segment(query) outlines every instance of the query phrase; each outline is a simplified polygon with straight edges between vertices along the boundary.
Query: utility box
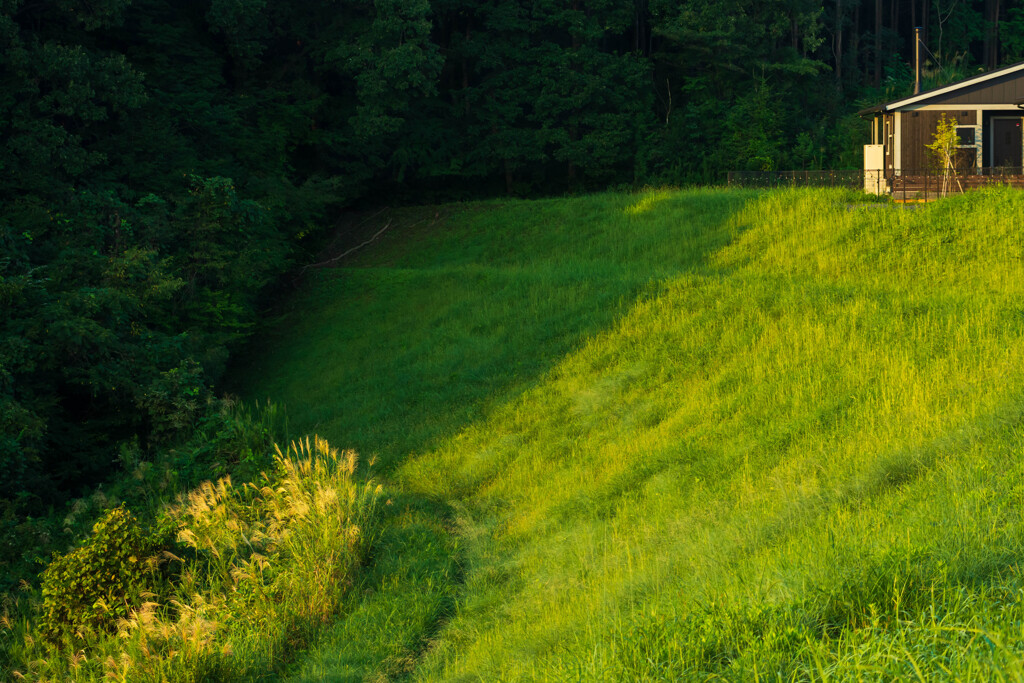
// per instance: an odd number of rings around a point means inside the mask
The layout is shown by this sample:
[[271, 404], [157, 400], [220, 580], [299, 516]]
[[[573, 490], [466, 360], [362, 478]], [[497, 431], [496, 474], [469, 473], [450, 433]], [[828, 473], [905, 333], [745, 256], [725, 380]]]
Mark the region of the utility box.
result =
[[884, 145], [879, 144], [864, 145], [864, 193], [879, 195], [888, 192], [884, 175]]

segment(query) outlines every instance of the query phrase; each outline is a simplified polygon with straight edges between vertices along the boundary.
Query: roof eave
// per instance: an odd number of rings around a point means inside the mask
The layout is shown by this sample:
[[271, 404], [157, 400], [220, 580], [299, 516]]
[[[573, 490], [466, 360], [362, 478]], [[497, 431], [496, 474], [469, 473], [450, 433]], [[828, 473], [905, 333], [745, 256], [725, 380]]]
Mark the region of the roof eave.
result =
[[956, 83], [934, 89], [909, 97], [879, 105], [879, 111], [892, 111], [951, 92], [996, 78], [1024, 70], [1024, 61], [964, 80]]

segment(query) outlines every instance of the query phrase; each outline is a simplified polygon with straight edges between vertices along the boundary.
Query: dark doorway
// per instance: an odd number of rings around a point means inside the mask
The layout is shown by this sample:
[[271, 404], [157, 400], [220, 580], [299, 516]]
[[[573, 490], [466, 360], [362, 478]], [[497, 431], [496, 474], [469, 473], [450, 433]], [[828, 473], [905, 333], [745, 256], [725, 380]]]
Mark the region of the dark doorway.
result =
[[1022, 119], [1018, 117], [1010, 118], [992, 118], [992, 167], [1022, 167], [1022, 146], [1023, 142], [1021, 125]]

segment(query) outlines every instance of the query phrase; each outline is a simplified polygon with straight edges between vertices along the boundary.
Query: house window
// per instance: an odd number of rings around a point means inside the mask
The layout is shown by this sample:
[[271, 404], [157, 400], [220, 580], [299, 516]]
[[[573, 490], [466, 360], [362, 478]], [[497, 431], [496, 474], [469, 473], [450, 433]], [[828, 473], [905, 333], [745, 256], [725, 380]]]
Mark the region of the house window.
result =
[[975, 143], [975, 127], [958, 127], [956, 129], [959, 140], [958, 144], [961, 146], [973, 146]]

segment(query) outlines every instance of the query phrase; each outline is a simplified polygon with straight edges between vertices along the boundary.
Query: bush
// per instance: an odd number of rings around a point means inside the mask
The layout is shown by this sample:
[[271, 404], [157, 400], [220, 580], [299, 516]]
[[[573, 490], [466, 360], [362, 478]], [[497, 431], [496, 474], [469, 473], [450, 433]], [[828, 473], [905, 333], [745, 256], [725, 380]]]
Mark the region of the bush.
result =
[[[321, 438], [308, 438], [276, 451], [272, 471], [263, 472], [255, 482], [236, 484], [228, 477], [203, 483], [161, 510], [151, 527], [139, 523], [123, 505], [107, 511], [80, 548], [54, 559], [43, 575], [42, 601], [36, 621], [0, 616], [0, 679], [7, 673], [32, 681], [113, 679], [152, 682], [250, 679], [263, 673], [282, 670], [338, 614], [344, 598], [379, 531], [381, 486], [356, 477], [356, 454], [337, 451]], [[3, 669], [5, 654], [11, 661], [11, 672]], [[171, 563], [156, 563], [157, 552]], [[266, 423], [241, 421], [250, 427]]]
[[93, 633], [115, 630], [118, 620], [127, 618], [147, 588], [148, 559], [156, 549], [155, 544], [145, 533], [124, 505], [109, 510], [94, 526], [91, 536], [78, 548], [63, 556], [56, 555], [42, 576], [42, 612], [39, 632], [48, 640], [55, 643], [68, 639], [83, 640]]

